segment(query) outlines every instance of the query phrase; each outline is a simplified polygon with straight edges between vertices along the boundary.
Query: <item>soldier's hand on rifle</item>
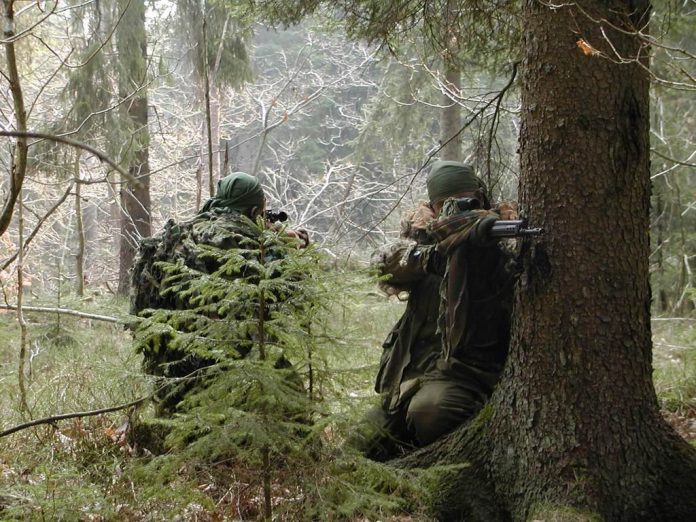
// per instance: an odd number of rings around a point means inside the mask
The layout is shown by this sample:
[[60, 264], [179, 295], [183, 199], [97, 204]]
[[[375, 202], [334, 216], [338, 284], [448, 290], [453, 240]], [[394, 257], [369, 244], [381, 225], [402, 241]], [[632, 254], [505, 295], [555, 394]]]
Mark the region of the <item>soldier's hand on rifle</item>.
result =
[[473, 246], [486, 246], [495, 241], [496, 240], [491, 238], [490, 232], [494, 225], [500, 219], [498, 215], [491, 213], [492, 214], [480, 218], [472, 228], [468, 236], [469, 244]]
[[296, 238], [302, 241], [302, 245], [300, 245], [300, 248], [305, 248], [309, 246], [310, 242], [309, 236], [308, 232], [304, 229], [285, 229], [285, 233], [290, 237]]

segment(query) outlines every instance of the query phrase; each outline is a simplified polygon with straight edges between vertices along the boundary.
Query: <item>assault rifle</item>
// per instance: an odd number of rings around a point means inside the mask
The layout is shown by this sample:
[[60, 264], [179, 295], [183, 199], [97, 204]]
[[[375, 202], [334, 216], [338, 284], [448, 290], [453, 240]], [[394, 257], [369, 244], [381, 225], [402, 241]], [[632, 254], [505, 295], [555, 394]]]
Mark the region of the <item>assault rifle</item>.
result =
[[[533, 237], [543, 235], [546, 231], [542, 228], [528, 228], [526, 219], [519, 219], [517, 220], [499, 220], [494, 223], [488, 234], [492, 238], [504, 238]], [[456, 205], [460, 211], [466, 211], [480, 209], [481, 205], [480, 201], [475, 198], [464, 197], [456, 199]]]
[[283, 211], [265, 210], [264, 215], [265, 219], [270, 223], [283, 222], [287, 221], [288, 217], [287, 213]]
[[528, 229], [526, 220], [499, 220], [495, 222], [490, 230], [488, 235], [493, 238], [505, 238], [528, 237], [533, 237], [543, 235], [545, 232], [543, 228], [537, 227]]

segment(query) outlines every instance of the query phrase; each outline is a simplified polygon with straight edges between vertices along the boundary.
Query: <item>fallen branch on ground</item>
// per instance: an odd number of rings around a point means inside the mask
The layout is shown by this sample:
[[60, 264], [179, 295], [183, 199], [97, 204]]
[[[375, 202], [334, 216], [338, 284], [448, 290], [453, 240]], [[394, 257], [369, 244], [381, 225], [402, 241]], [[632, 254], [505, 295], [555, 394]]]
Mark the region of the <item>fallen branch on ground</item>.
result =
[[16, 432], [32, 427], [43, 424], [52, 424], [57, 421], [80, 417], [94, 416], [121, 410], [136, 406], [152, 398], [154, 394], [150, 394], [131, 402], [116, 406], [96, 410], [55, 415], [39, 419], [34, 420], [21, 424], [0, 432], [0, 438], [4, 437]]
[[[75, 310], [59, 308], [49, 307], [22, 306], [23, 310], [28, 312], [55, 313], [65, 315], [69, 315], [87, 319], [90, 319], [119, 324], [125, 324], [129, 321], [120, 318], [96, 314], [92, 314]], [[0, 304], [0, 309], [13, 310], [17, 309], [16, 305]]]

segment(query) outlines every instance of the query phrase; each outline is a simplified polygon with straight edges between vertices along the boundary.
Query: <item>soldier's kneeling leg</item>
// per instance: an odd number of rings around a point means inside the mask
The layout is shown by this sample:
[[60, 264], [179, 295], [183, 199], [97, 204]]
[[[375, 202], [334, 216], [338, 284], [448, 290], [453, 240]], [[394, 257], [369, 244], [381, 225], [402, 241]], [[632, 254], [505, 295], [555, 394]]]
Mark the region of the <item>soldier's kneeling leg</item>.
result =
[[473, 417], [482, 407], [486, 398], [465, 383], [443, 378], [424, 381], [417, 393], [413, 396], [409, 404], [406, 416], [407, 425], [414, 432], [419, 445], [423, 446], [429, 444]]

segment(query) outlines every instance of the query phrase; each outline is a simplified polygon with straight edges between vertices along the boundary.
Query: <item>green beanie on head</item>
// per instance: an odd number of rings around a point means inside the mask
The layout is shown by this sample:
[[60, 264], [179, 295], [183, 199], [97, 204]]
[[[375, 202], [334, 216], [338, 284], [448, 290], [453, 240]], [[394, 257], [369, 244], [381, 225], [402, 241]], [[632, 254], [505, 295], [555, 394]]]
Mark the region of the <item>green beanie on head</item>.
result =
[[253, 207], [261, 207], [264, 202], [264, 192], [258, 179], [243, 172], [235, 172], [226, 176], [218, 182], [217, 191], [214, 197], [207, 200], [199, 212], [200, 213], [208, 212], [214, 209], [218, 209], [223, 212], [236, 211], [242, 213]]
[[426, 181], [428, 196], [431, 203], [441, 201], [451, 196], [465, 192], [474, 192], [481, 189], [487, 197], [487, 190], [483, 181], [475, 175], [473, 167], [456, 161], [436, 161], [432, 167]]

